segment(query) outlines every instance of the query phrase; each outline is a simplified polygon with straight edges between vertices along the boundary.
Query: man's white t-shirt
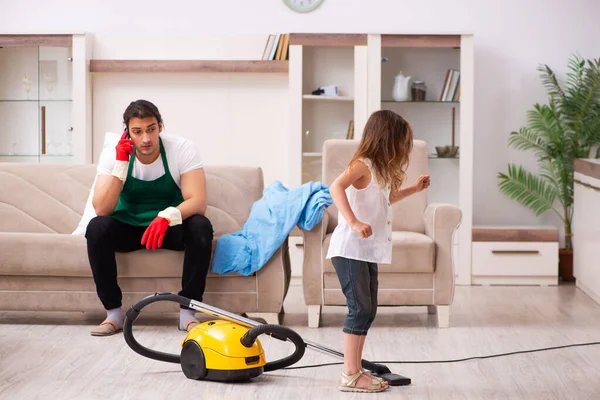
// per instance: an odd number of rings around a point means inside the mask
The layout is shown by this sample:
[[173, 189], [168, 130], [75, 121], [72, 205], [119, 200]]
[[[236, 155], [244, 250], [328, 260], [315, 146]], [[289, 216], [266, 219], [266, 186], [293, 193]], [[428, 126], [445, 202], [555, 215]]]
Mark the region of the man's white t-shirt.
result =
[[[194, 144], [187, 139], [177, 136], [165, 134], [160, 134], [163, 143], [169, 170], [176, 184], [180, 187], [181, 175], [194, 169], [203, 168], [203, 162]], [[132, 176], [138, 179], [147, 181], [154, 180], [164, 175], [165, 171], [160, 155], [152, 164], [144, 164], [135, 159], [133, 167]], [[111, 175], [116, 161], [116, 148], [106, 149], [110, 151], [103, 151], [98, 162], [97, 171], [99, 175]]]

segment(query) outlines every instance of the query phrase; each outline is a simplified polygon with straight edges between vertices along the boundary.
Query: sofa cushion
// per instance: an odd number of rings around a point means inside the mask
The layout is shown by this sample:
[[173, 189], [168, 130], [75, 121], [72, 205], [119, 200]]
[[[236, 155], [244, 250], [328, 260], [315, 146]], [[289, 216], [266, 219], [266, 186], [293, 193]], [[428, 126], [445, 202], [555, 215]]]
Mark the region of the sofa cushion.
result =
[[[85, 235], [86, 229], [91, 219], [93, 219], [96, 215], [92, 202], [94, 195], [94, 190], [98, 177], [97, 172], [91, 185], [89, 193], [81, 219], [73, 234], [81, 235]], [[109, 149], [114, 149], [120, 139], [121, 135], [116, 133], [108, 132], [105, 135], [101, 155]]]
[[[96, 173], [96, 165], [0, 163], [0, 218], [3, 222], [0, 226], [0, 232], [72, 233], [80, 223]], [[264, 186], [262, 169], [258, 167], [218, 166], [206, 166], [207, 208], [207, 217], [211, 220], [216, 236], [240, 230], [247, 219], [253, 204], [262, 196]]]
[[[399, 231], [394, 231], [392, 234], [392, 264], [379, 264], [378, 269], [380, 273], [434, 273], [435, 245], [431, 238], [423, 234], [413, 232]], [[323, 263], [325, 272], [336, 272], [330, 260], [324, 259]], [[323, 256], [326, 256], [331, 238], [331, 234], [327, 234], [324, 240], [323, 247]]]
[[[78, 235], [62, 234], [0, 232], [0, 275], [29, 276], [92, 277], [87, 255], [86, 238]], [[161, 249], [150, 251], [144, 249], [128, 253], [117, 253], [118, 276], [123, 277], [150, 278], [162, 277], [167, 278], [181, 278], [184, 252]], [[209, 271], [208, 276], [242, 276], [238, 274], [217, 275]], [[213, 252], [216, 245], [216, 238], [213, 242]]]
[[78, 224], [88, 196], [89, 191], [95, 175], [95, 166], [90, 165], [27, 164], [15, 163], [0, 163], [0, 218], [4, 221], [0, 225], [0, 231], [7, 232], [43, 232], [70, 233]]

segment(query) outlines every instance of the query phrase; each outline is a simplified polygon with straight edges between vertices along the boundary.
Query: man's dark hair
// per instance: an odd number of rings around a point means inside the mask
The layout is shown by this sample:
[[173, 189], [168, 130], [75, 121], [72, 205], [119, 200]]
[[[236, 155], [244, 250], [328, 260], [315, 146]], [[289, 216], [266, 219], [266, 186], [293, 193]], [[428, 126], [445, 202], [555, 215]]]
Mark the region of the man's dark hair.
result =
[[157, 107], [152, 103], [146, 100], [140, 100], [142, 99], [131, 102], [125, 111], [123, 115], [123, 121], [128, 130], [129, 128], [129, 123], [130, 119], [135, 118], [143, 118], [154, 117], [159, 124], [163, 122], [159, 111]]

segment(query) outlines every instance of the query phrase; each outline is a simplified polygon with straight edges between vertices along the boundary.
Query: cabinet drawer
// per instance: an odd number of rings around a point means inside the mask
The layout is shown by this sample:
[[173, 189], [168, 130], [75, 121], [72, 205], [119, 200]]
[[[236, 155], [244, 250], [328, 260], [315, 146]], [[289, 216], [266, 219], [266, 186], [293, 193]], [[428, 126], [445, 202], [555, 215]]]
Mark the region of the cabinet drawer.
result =
[[558, 251], [559, 247], [557, 242], [474, 242], [472, 246], [472, 274], [482, 276], [558, 276]]

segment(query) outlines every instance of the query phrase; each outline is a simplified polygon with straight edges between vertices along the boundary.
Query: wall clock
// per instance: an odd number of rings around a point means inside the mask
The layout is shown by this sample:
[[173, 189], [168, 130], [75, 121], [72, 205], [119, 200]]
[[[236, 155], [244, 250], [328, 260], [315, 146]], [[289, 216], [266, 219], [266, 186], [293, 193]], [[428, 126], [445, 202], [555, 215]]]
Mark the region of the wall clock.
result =
[[284, 3], [291, 9], [296, 12], [303, 13], [307, 13], [313, 11], [321, 5], [325, 0], [283, 0]]

